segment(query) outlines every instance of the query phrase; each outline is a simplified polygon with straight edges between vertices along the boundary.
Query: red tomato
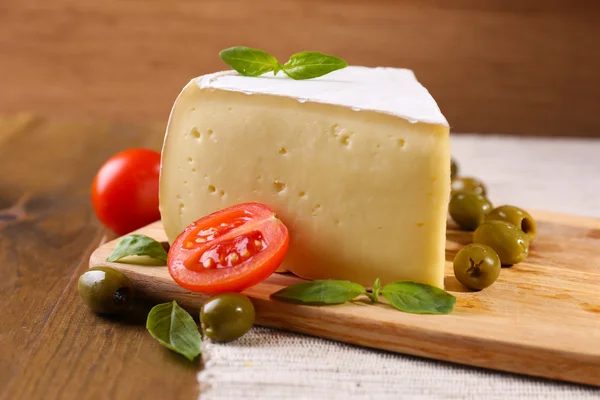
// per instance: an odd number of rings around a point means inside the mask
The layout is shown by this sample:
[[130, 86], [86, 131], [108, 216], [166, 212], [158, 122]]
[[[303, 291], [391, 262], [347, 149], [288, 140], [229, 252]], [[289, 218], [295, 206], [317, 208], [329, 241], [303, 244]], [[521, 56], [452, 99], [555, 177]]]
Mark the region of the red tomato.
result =
[[103, 224], [116, 233], [122, 235], [142, 227], [160, 219], [158, 194], [160, 161], [160, 153], [146, 149], [130, 149], [117, 154], [104, 163], [98, 172], [93, 182], [91, 193], [93, 207], [97, 216]]
[[287, 251], [289, 240], [288, 230], [269, 207], [259, 203], [243, 203], [214, 213], [200, 219], [188, 226], [183, 233], [179, 235], [170, 248], [167, 262], [170, 274], [179, 285], [189, 290], [206, 293], [239, 292], [266, 279], [280, 266]]

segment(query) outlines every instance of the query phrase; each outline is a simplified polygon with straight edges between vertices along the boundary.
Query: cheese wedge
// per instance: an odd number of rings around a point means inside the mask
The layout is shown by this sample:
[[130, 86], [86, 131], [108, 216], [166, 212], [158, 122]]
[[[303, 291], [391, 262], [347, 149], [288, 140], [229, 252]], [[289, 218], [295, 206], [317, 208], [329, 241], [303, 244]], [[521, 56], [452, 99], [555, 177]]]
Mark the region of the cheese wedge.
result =
[[167, 235], [171, 241], [191, 222], [214, 211], [243, 202], [256, 201], [270, 206], [289, 228], [290, 246], [283, 266], [300, 277], [312, 279], [346, 279], [369, 286], [379, 277], [384, 284], [405, 279], [443, 287], [447, 206], [450, 188], [450, 151], [448, 123], [432, 98], [409, 69], [349, 67], [317, 79], [296, 82], [282, 74], [257, 77], [243, 77], [234, 72], [222, 72], [193, 79], [181, 92], [172, 110], [163, 146], [160, 186], [160, 210]]

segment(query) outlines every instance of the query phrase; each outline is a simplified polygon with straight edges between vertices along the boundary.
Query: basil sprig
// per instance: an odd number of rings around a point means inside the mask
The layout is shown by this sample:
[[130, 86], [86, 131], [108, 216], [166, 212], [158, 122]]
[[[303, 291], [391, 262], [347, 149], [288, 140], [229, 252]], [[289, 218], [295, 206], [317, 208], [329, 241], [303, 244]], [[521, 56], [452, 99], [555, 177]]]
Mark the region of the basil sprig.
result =
[[401, 311], [420, 314], [447, 314], [452, 311], [456, 301], [456, 297], [441, 289], [433, 286], [415, 282], [404, 281], [392, 283], [387, 285], [382, 288], [381, 292], [391, 305]]
[[264, 51], [243, 46], [238, 46], [226, 49], [220, 52], [220, 56], [225, 63], [242, 75], [254, 77], [259, 76], [268, 72], [272, 72], [276, 75], [281, 70], [291, 78], [297, 80], [302, 80], [316, 78], [327, 74], [336, 70], [342, 69], [348, 66], [347, 62], [337, 57], [328, 55], [318, 52], [302, 52], [294, 54], [290, 58], [285, 64], [281, 65], [275, 57]]
[[271, 295], [272, 298], [285, 301], [316, 305], [337, 304], [341, 304], [351, 300], [362, 294], [366, 294], [366, 290], [362, 285], [342, 280], [314, 280], [289, 286]]
[[378, 302], [381, 288], [381, 283], [380, 278], [376, 278], [372, 288], [371, 293], [367, 293], [367, 295], [371, 300], [373, 302]]
[[364, 294], [373, 302], [378, 302], [380, 293], [393, 307], [403, 312], [419, 314], [448, 314], [453, 310], [456, 300], [455, 296], [439, 288], [425, 284], [407, 281], [397, 282], [386, 285], [382, 288], [378, 277], [369, 293], [364, 286], [349, 281], [339, 280], [318, 280], [291, 285], [272, 294], [272, 298], [277, 300], [308, 305], [324, 305], [341, 304], [354, 299], [360, 295]]
[[154, 306], [148, 315], [147, 320], [146, 327], [150, 334], [162, 345], [186, 357], [191, 361], [201, 353], [201, 335], [195, 322], [190, 314], [174, 302], [165, 303]]
[[139, 234], [131, 234], [124, 237], [117, 245], [111, 254], [106, 260], [110, 262], [115, 262], [123, 258], [130, 256], [146, 256], [167, 262], [167, 252], [161, 243], [147, 236]]
[[289, 61], [282, 66], [283, 71], [292, 79], [299, 80], [309, 79], [325, 75], [331, 72], [347, 67], [347, 62], [339, 58], [323, 54], [319, 52], [301, 52], [295, 54], [290, 57]]
[[282, 68], [276, 58], [264, 51], [243, 46], [237, 46], [221, 51], [220, 56], [226, 63], [243, 76], [259, 76], [265, 73], [273, 71], [276, 73]]

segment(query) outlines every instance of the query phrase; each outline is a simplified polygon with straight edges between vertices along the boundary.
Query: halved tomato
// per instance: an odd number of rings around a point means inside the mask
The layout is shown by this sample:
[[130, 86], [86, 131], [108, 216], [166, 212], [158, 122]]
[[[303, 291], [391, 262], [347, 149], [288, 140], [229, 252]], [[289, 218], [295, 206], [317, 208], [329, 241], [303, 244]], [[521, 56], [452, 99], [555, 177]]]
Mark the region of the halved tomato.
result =
[[171, 246], [168, 256], [168, 266], [170, 274], [180, 286], [193, 291], [207, 293], [239, 292], [264, 280], [274, 272], [282, 262], [289, 244], [288, 229], [268, 206], [258, 203], [243, 203], [214, 213], [200, 219], [190, 225], [177, 238]]

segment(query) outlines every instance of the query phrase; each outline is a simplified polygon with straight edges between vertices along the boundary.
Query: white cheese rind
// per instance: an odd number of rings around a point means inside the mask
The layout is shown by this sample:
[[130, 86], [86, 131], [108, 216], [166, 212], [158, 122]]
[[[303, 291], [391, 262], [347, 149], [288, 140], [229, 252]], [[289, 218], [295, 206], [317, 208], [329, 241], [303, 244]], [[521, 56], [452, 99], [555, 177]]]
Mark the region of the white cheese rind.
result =
[[301, 103], [295, 99], [263, 94], [248, 96], [239, 92], [200, 87], [193, 81], [184, 88], [173, 109], [163, 147], [160, 190], [160, 209], [166, 232], [171, 241], [190, 223], [203, 216], [231, 205], [249, 201], [263, 202], [273, 208], [288, 227], [292, 241], [283, 266], [301, 277], [313, 279], [346, 279], [370, 286], [378, 276], [385, 283], [401, 280], [411, 280], [443, 287], [445, 256], [445, 229], [450, 180], [450, 154], [448, 128], [443, 124], [411, 123], [402, 118], [371, 111], [354, 111], [346, 107], [311, 102]]
[[315, 79], [297, 81], [289, 78], [281, 71], [276, 77], [271, 72], [258, 77], [244, 77], [233, 71], [220, 72], [196, 78], [195, 83], [202, 89], [215, 89], [242, 92], [248, 94], [264, 94], [294, 98], [301, 102], [312, 102], [349, 107], [356, 111], [367, 110], [392, 115], [406, 119], [411, 122], [422, 122], [449, 126], [447, 121], [429, 92], [418, 82], [411, 70], [394, 68], [372, 68], [356, 66], [351, 66]]

